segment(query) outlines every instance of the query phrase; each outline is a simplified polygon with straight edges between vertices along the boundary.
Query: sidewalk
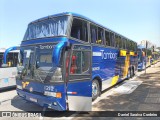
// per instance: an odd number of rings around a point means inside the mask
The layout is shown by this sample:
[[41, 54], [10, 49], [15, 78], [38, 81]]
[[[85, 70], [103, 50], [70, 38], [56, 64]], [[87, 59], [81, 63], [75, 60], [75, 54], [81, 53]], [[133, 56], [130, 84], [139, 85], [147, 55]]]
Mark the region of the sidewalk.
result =
[[135, 81], [143, 81], [142, 84], [137, 87], [132, 93], [128, 94], [117, 94], [109, 96], [105, 99], [101, 100], [93, 106], [93, 111], [160, 111], [160, 62], [158, 62], [158, 63], [147, 69], [147, 74], [143, 74], [136, 78]]

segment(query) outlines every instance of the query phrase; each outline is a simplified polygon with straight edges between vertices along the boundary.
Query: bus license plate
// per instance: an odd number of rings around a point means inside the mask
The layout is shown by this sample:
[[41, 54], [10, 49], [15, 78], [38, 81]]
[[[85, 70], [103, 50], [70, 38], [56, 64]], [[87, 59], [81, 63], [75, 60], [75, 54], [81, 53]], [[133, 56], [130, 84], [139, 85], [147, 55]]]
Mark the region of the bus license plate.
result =
[[37, 102], [37, 99], [33, 98], [30, 97], [29, 100], [33, 102]]

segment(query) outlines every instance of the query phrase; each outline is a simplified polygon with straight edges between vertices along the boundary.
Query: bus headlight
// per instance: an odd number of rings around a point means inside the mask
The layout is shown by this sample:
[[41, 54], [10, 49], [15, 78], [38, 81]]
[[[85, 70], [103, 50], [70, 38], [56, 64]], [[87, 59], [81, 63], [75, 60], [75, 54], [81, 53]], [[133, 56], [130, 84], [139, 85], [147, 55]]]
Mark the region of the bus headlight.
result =
[[49, 96], [56, 97], [56, 93], [54, 92], [44, 91], [44, 95]]
[[54, 92], [44, 91], [44, 95], [49, 96], [56, 97], [57, 98], [61, 98], [62, 96], [63, 95], [59, 92]]

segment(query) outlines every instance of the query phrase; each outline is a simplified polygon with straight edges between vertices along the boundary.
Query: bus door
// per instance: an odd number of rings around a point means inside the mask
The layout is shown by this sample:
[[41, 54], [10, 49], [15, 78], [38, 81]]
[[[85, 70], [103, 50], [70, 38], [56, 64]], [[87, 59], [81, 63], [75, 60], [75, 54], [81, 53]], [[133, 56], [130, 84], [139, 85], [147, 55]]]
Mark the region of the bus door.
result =
[[74, 45], [70, 51], [71, 52], [67, 52], [66, 57], [66, 88], [67, 98], [68, 104], [67, 102], [68, 110], [75, 111], [91, 111], [92, 97], [92, 89], [91, 70], [91, 60], [92, 56], [91, 51], [91, 46], [78, 45]]

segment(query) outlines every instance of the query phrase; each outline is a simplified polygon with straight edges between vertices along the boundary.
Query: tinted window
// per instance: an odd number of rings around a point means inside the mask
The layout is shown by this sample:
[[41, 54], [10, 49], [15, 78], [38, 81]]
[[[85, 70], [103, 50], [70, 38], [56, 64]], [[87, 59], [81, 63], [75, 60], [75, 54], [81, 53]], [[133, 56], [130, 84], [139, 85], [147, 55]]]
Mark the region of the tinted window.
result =
[[88, 35], [87, 22], [76, 18], [75, 19], [74, 17], [72, 26], [71, 31], [71, 37], [73, 37], [77, 39], [79, 39], [83, 41], [88, 42]]
[[110, 33], [107, 31], [105, 31], [105, 35], [106, 45], [109, 46], [110, 46]]
[[98, 39], [96, 41], [97, 44], [102, 44], [103, 46], [104, 42], [104, 30], [102, 28], [98, 27]]
[[123, 49], [126, 49], [126, 39], [122, 38], [123, 44]]
[[137, 47], [137, 43], [135, 43], [135, 50], [136, 52], [138, 48]]
[[118, 48], [119, 48], [119, 38], [116, 34], [115, 36], [115, 47]]
[[120, 36], [118, 37], [119, 41], [119, 48], [122, 48], [123, 47], [123, 43], [121, 42], [123, 42]]
[[133, 50], [134, 50], [134, 44], [132, 40], [130, 43], [130, 49]]
[[18, 63], [18, 53], [8, 53], [7, 58], [7, 62], [9, 67], [16, 67]]
[[115, 41], [114, 33], [110, 33], [110, 37], [111, 45], [112, 46], [114, 47]]
[[128, 39], [126, 43], [126, 47], [129, 51], [130, 47], [130, 41]]
[[62, 36], [66, 35], [67, 32], [68, 18], [67, 16], [62, 16], [64, 17], [56, 17], [43, 20], [29, 24], [23, 40], [25, 41], [26, 40], [41, 38], [47, 37], [58, 36]]
[[91, 39], [91, 43], [96, 43], [97, 39], [97, 27], [96, 26], [91, 24], [90, 27]]

